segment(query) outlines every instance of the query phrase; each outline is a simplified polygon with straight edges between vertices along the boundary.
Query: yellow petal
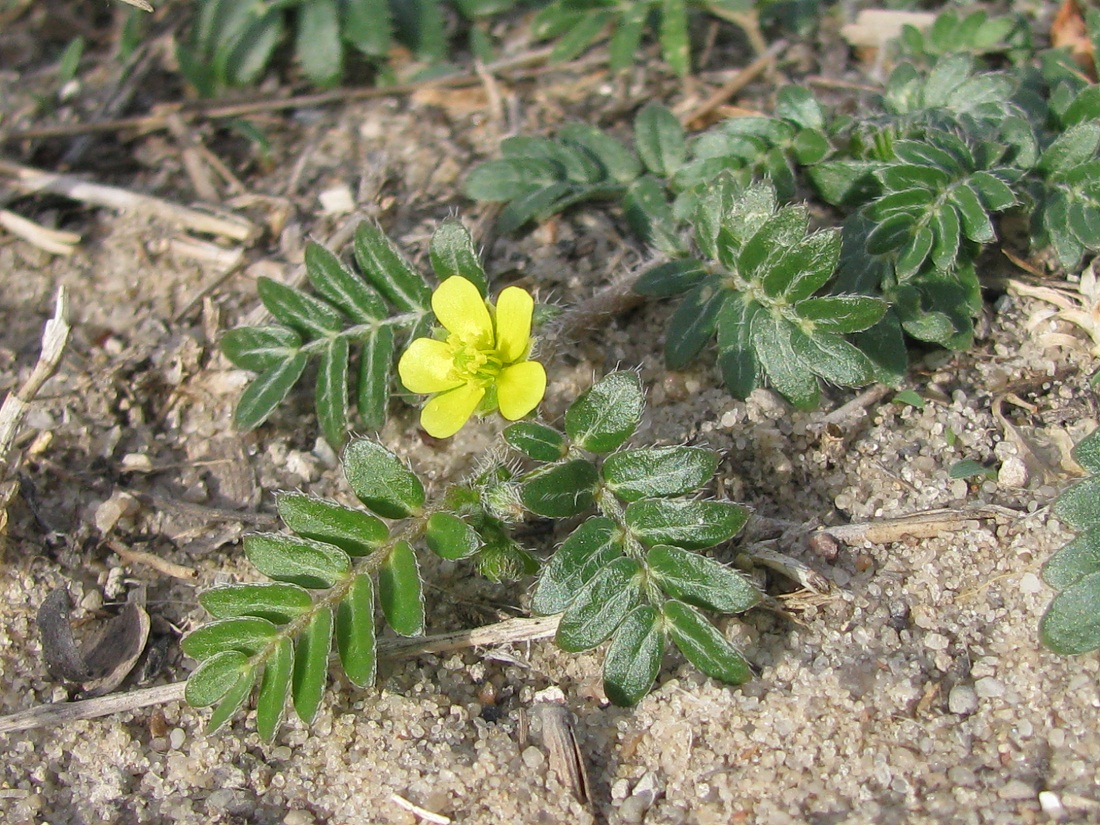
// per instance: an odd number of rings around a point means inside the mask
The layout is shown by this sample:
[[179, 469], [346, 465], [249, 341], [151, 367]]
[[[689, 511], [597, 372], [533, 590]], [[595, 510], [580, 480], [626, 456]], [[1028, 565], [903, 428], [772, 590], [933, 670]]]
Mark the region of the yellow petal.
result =
[[453, 378], [451, 374], [454, 366], [452, 350], [446, 343], [427, 338], [418, 338], [412, 342], [401, 358], [398, 365], [399, 375], [404, 386], [412, 393], [435, 393], [453, 389], [463, 384], [463, 380]]
[[454, 435], [467, 421], [476, 408], [484, 394], [484, 389], [476, 384], [469, 383], [435, 396], [428, 401], [421, 413], [421, 426], [432, 436], [438, 438], [447, 438]]
[[546, 387], [546, 373], [541, 363], [534, 361], [527, 361], [503, 368], [496, 382], [499, 407], [503, 417], [509, 420], [517, 420], [527, 415], [539, 404], [544, 395]]
[[483, 349], [491, 349], [493, 340], [493, 328], [488, 309], [476, 286], [468, 280], [459, 276], [452, 276], [443, 282], [433, 293], [431, 301], [433, 310], [440, 324], [451, 333]]
[[496, 309], [496, 347], [505, 364], [515, 363], [526, 356], [529, 349], [534, 302], [532, 296], [524, 289], [517, 287], [509, 287], [502, 291], [498, 299]]

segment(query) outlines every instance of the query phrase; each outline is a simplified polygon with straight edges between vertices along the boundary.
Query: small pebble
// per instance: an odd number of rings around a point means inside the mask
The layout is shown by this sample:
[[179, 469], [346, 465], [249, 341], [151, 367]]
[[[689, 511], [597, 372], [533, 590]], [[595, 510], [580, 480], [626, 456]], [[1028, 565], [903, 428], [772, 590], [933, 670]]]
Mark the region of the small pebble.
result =
[[983, 677], [976, 681], [974, 687], [976, 694], [979, 698], [998, 698], [1004, 695], [1005, 691], [1004, 685], [998, 679], [991, 677]]
[[168, 739], [170, 747], [174, 750], [179, 750], [185, 742], [185, 734], [183, 730], [177, 727], [172, 729], [169, 734]]
[[315, 819], [310, 812], [303, 810], [291, 810], [284, 816], [283, 821], [284, 825], [314, 825]]
[[1023, 461], [1018, 456], [1012, 456], [1005, 459], [998, 472], [997, 479], [999, 486], [1019, 489], [1027, 487], [1029, 476], [1027, 468]]
[[1038, 801], [1043, 812], [1049, 817], [1056, 820], [1064, 819], [1067, 814], [1066, 810], [1057, 794], [1050, 791], [1043, 791], [1038, 794]]
[[951, 689], [948, 698], [948, 706], [950, 711], [957, 715], [970, 715], [977, 711], [978, 707], [978, 697], [975, 691], [972, 687], [963, 685], [957, 685]]
[[1008, 782], [998, 790], [998, 796], [1003, 799], [1008, 800], [1027, 800], [1035, 798], [1035, 791], [1029, 784], [1017, 779]]
[[523, 751], [522, 756], [523, 762], [528, 768], [537, 769], [541, 767], [545, 761], [545, 756], [541, 750], [534, 746], [529, 746]]

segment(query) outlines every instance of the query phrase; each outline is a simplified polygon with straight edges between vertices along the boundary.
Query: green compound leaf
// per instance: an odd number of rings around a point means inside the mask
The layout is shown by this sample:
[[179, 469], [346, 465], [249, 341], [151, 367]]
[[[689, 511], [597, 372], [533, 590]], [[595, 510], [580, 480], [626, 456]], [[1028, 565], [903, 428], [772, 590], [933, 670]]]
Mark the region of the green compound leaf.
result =
[[581, 524], [559, 547], [542, 571], [531, 602], [531, 610], [538, 615], [550, 615], [565, 611], [583, 588], [598, 572], [623, 554], [621, 535], [614, 522], [604, 517], [593, 517]]
[[356, 230], [354, 246], [356, 260], [365, 276], [380, 292], [402, 311], [427, 311], [430, 307], [431, 291], [423, 277], [407, 260], [376, 223], [364, 221]]
[[568, 450], [565, 436], [554, 428], [534, 422], [520, 421], [506, 427], [503, 432], [503, 438], [510, 446], [532, 459], [547, 462], [557, 461], [565, 455]]
[[1075, 655], [1088, 652], [1100, 647], [1100, 572], [1095, 572], [1081, 578], [1074, 584], [1056, 595], [1040, 623], [1040, 638], [1045, 646], [1057, 653], [1065, 655]]
[[366, 687], [373, 683], [375, 677], [376, 655], [376, 637], [374, 621], [374, 588], [371, 578], [365, 574], [357, 574], [347, 594], [337, 606], [335, 628], [336, 643], [343, 668], [349, 680], [358, 687]]
[[386, 305], [376, 290], [344, 266], [332, 252], [315, 242], [310, 241], [305, 248], [305, 262], [308, 279], [316, 291], [339, 309], [356, 324], [368, 324], [387, 316]]
[[342, 446], [345, 440], [348, 420], [348, 393], [349, 343], [346, 337], [335, 337], [321, 350], [315, 392], [315, 403], [320, 427], [326, 441], [332, 446], [338, 448]]
[[452, 560], [467, 558], [477, 553], [482, 543], [476, 531], [462, 519], [450, 513], [439, 512], [433, 514], [428, 520], [425, 531], [425, 538], [429, 548], [441, 558]]
[[471, 236], [463, 224], [456, 220], [448, 220], [441, 223], [433, 234], [430, 244], [430, 259], [433, 270], [441, 282], [449, 277], [456, 276], [462, 277], [470, 281], [476, 286], [483, 297], [487, 294], [488, 280], [480, 261]]
[[582, 513], [593, 505], [595, 491], [599, 481], [598, 472], [591, 462], [580, 458], [560, 464], [552, 465], [535, 472], [524, 481], [520, 489], [521, 501], [525, 507], [535, 514], [550, 518], [568, 518]]
[[423, 633], [425, 620], [421, 579], [414, 550], [407, 541], [398, 541], [379, 571], [379, 599], [386, 621], [394, 631], [403, 636], [416, 636]]
[[737, 572], [713, 560], [692, 552], [668, 545], [657, 545], [650, 549], [646, 561], [647, 571], [664, 591], [675, 598], [700, 607], [712, 609], [724, 613], [737, 613], [749, 610], [761, 601], [761, 594], [746, 578]]
[[341, 41], [341, 26], [340, 13], [336, 0], [312, 0], [297, 7], [297, 30], [295, 42], [295, 55], [308, 79], [319, 86], [328, 86], [336, 84], [343, 74], [343, 47]]
[[257, 372], [261, 372], [282, 364], [296, 355], [302, 344], [301, 336], [292, 329], [282, 326], [265, 326], [263, 327], [244, 327], [227, 331], [221, 338], [220, 347], [229, 360], [236, 366]]
[[1081, 440], [1073, 449], [1073, 457], [1081, 466], [1093, 473], [1100, 473], [1100, 429], [1097, 429]]
[[275, 624], [286, 624], [312, 609], [312, 598], [306, 590], [292, 584], [277, 582], [262, 582], [227, 585], [206, 590], [199, 595], [199, 603], [213, 616], [220, 619], [249, 616], [264, 619]]
[[692, 501], [661, 499], [644, 499], [630, 503], [625, 512], [625, 521], [632, 534], [646, 546], [669, 544], [688, 549], [704, 549], [728, 540], [740, 530], [748, 518], [748, 511], [735, 503], [722, 501]]
[[389, 395], [389, 379], [392, 367], [395, 342], [393, 326], [377, 326], [362, 343], [360, 354], [360, 363], [357, 396], [359, 414], [364, 426], [375, 430], [380, 429], [385, 422]]
[[340, 331], [344, 325], [339, 312], [328, 303], [298, 289], [266, 277], [259, 277], [257, 281], [257, 292], [263, 304], [277, 320], [314, 337], [324, 337], [331, 333]]
[[684, 368], [700, 351], [715, 333], [719, 312], [731, 292], [718, 284], [717, 279], [707, 279], [693, 288], [679, 305], [670, 319], [666, 335], [665, 360], [669, 369], [676, 370]]
[[565, 418], [565, 430], [577, 447], [597, 453], [610, 452], [623, 444], [634, 432], [641, 419], [644, 403], [644, 396], [638, 375], [627, 370], [610, 373], [579, 396], [567, 410]]
[[290, 690], [294, 657], [293, 644], [287, 636], [279, 640], [266, 660], [257, 698], [257, 731], [264, 740], [269, 742], [273, 740], [284, 715]]
[[1094, 528], [1080, 535], [1057, 551], [1049, 560], [1043, 568], [1043, 580], [1055, 589], [1060, 590], [1068, 588], [1086, 576], [1100, 571], [1100, 529]]
[[603, 464], [602, 473], [608, 488], [623, 500], [630, 501], [650, 497], [678, 496], [693, 492], [703, 486], [713, 478], [719, 464], [719, 456], [713, 451], [695, 447], [662, 447], [656, 448], [620, 451], [609, 456]]
[[659, 671], [666, 643], [666, 638], [660, 613], [650, 605], [641, 605], [629, 614], [616, 632], [608, 648], [604, 662], [603, 673], [604, 690], [609, 699], [618, 706], [629, 707], [635, 705], [648, 693]]
[[228, 650], [211, 656], [204, 661], [190, 674], [185, 687], [184, 698], [191, 707], [198, 708], [208, 707], [217, 703], [237, 685], [239, 681], [247, 677], [251, 685], [252, 669], [248, 657], [238, 651]]
[[350, 570], [350, 559], [347, 553], [338, 547], [322, 542], [280, 534], [266, 533], [247, 535], [243, 541], [246, 555], [255, 567], [263, 574], [278, 581], [288, 582], [309, 589], [325, 589], [331, 587]]
[[848, 333], [862, 331], [872, 327], [882, 319], [888, 308], [888, 304], [880, 298], [861, 295], [836, 295], [814, 298], [808, 298], [797, 303], [794, 308], [799, 317], [813, 323], [815, 328], [836, 333]]
[[1100, 527], [1100, 477], [1089, 477], [1065, 489], [1054, 504], [1053, 511], [1062, 521], [1079, 530], [1083, 530]]
[[310, 724], [315, 717], [324, 693], [333, 633], [333, 610], [325, 606], [316, 612], [305, 630], [299, 636], [296, 642], [291, 692], [296, 713], [305, 724]]
[[400, 519], [419, 513], [425, 501], [425, 492], [422, 484], [415, 474], [395, 455], [377, 443], [366, 438], [350, 442], [344, 453], [343, 462], [345, 475], [353, 491], [363, 504], [379, 515], [387, 518]]
[[661, 607], [666, 627], [673, 642], [689, 662], [705, 674], [728, 684], [741, 684], [752, 679], [752, 669], [747, 661], [698, 610], [680, 601], [668, 600]]
[[255, 379], [243, 392], [235, 410], [234, 419], [236, 426], [243, 431], [249, 431], [261, 425], [283, 401], [300, 378], [308, 363], [308, 356], [303, 353], [298, 353], [268, 368]]
[[495, 202], [505, 202], [522, 198], [547, 186], [561, 182], [559, 178], [563, 173], [558, 165], [550, 161], [537, 158], [507, 157], [501, 159], [489, 161], [474, 168], [466, 178], [464, 189], [466, 196], [476, 200]]
[[181, 642], [181, 648], [187, 656], [201, 661], [222, 652], [233, 650], [251, 657], [265, 648], [279, 632], [278, 626], [264, 619], [252, 617], [239, 617], [214, 621], [200, 627], [186, 635]]
[[555, 640], [559, 647], [569, 652], [579, 652], [593, 648], [611, 636], [631, 611], [640, 603], [642, 596], [642, 581], [641, 568], [637, 562], [622, 556], [602, 568], [578, 594], [560, 621]]
[[389, 531], [386, 525], [372, 515], [328, 501], [297, 493], [279, 493], [276, 498], [277, 511], [285, 524], [298, 535], [337, 546], [351, 556], [356, 557], [368, 555], [379, 548], [387, 540]]
[[639, 112], [635, 120], [635, 143], [638, 154], [647, 169], [656, 175], [663, 177], [669, 177], [679, 169], [686, 160], [687, 150], [684, 130], [676, 116], [667, 108], [657, 103], [649, 103]]
[[708, 274], [704, 264], [696, 259], [679, 259], [655, 266], [641, 275], [633, 286], [633, 290], [639, 294], [651, 297], [668, 297], [684, 293], [701, 282]]

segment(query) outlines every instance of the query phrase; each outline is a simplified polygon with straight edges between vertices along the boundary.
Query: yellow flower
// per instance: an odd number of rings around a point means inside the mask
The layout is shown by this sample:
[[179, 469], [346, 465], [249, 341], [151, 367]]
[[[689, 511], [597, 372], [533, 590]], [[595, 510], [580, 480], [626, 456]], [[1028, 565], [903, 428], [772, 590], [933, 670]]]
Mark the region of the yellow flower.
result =
[[413, 341], [400, 359], [398, 370], [403, 383], [410, 392], [432, 394], [421, 413], [421, 425], [432, 436], [442, 439], [454, 435], [475, 412], [483, 414], [499, 409], [504, 418], [516, 421], [531, 412], [543, 398], [547, 376], [542, 364], [528, 359], [531, 347], [531, 327], [534, 302], [529, 293], [519, 287], [509, 287], [502, 291], [495, 308], [484, 300], [472, 282], [458, 275], [444, 281], [431, 296], [432, 308], [442, 328], [438, 338], [419, 338]]

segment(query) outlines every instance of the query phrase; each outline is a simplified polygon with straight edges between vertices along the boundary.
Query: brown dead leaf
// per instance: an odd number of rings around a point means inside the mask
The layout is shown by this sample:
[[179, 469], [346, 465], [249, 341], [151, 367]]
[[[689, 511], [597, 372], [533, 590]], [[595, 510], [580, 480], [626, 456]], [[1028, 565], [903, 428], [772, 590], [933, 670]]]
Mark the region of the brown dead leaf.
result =
[[1053, 20], [1051, 28], [1051, 44], [1056, 48], [1067, 47], [1074, 60], [1093, 82], [1097, 81], [1093, 43], [1089, 38], [1083, 12], [1076, 0], [1064, 0]]

